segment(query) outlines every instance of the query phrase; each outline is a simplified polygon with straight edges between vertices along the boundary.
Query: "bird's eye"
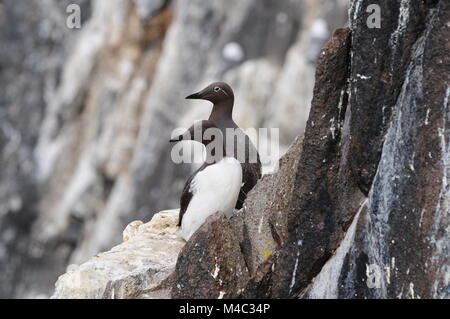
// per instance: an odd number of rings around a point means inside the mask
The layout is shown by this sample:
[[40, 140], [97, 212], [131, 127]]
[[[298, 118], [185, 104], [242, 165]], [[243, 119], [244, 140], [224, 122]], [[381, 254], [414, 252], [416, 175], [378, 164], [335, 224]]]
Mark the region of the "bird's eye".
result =
[[214, 87], [214, 91], [217, 92], [221, 89], [218, 87]]

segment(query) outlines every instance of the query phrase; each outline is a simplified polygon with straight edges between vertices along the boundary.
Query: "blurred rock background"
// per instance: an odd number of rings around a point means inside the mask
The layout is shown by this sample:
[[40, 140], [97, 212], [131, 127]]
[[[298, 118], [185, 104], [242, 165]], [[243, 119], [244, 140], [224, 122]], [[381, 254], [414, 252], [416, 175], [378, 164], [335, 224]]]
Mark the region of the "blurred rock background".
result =
[[[234, 87], [236, 98], [235, 119], [242, 128], [279, 127], [282, 152], [304, 129], [313, 92], [315, 65], [321, 47], [335, 29], [347, 24], [348, 0], [95, 0], [2, 0], [0, 6], [0, 297], [46, 297], [51, 295], [57, 277], [65, 271], [68, 264], [80, 263], [120, 242], [122, 229], [134, 219], [148, 221], [156, 211], [177, 207], [182, 186], [191, 169], [191, 164], [175, 165], [170, 159], [169, 137], [172, 130], [208, 116], [211, 107], [204, 102], [183, 101], [185, 96], [216, 80], [225, 80]], [[68, 29], [66, 6], [71, 3], [79, 4], [81, 9], [81, 29]]]

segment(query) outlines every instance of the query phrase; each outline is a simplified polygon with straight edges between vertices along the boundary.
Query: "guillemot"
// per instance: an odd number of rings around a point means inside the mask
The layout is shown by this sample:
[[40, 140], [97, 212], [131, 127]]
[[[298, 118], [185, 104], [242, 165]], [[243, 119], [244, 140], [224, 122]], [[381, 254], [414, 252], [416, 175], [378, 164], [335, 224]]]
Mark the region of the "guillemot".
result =
[[[186, 99], [200, 99], [209, 101], [213, 103], [213, 108], [208, 120], [212, 122], [216, 127], [220, 129], [225, 137], [227, 129], [234, 129], [236, 133], [236, 137], [233, 143], [224, 138], [225, 150], [227, 155], [235, 157], [241, 162], [243, 174], [243, 184], [241, 188], [238, 200], [235, 207], [237, 209], [242, 208], [245, 199], [248, 193], [256, 184], [261, 175], [261, 164], [258, 152], [249, 138], [238, 126], [233, 120], [232, 115], [234, 100], [234, 94], [232, 89], [227, 83], [221, 82], [214, 82], [202, 90], [186, 97]], [[238, 158], [239, 151], [243, 154], [245, 154], [245, 158]]]
[[[242, 167], [238, 160], [233, 157], [227, 156], [224, 147], [221, 130], [217, 128], [214, 122], [203, 120], [195, 123], [184, 133], [176, 138], [170, 140], [170, 142], [176, 142], [184, 140], [192, 140], [202, 143], [207, 148], [206, 155], [206, 161], [195, 173], [190, 176], [184, 186], [180, 201], [179, 229], [177, 235], [183, 238], [187, 241], [192, 235], [203, 223], [207, 217], [217, 212], [222, 212], [226, 217], [231, 217], [238, 198], [242, 182]], [[209, 150], [208, 145], [214, 141], [218, 144], [221, 149], [212, 148]], [[205, 139], [205, 131], [209, 130], [210, 141]]]

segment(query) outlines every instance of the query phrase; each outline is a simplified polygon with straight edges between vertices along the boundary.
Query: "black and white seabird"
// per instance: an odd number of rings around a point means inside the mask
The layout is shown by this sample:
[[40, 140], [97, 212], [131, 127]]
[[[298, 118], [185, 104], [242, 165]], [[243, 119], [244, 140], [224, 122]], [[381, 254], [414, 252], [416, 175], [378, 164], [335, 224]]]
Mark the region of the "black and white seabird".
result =
[[[242, 167], [238, 160], [233, 157], [226, 156], [224, 149], [222, 153], [212, 151], [211, 153], [207, 151], [207, 157], [205, 162], [187, 181], [184, 187], [180, 201], [179, 229], [177, 235], [183, 238], [187, 241], [191, 236], [203, 223], [207, 217], [217, 212], [222, 212], [226, 217], [231, 217], [238, 198], [242, 182]], [[206, 146], [214, 140], [204, 140], [204, 132], [208, 129], [213, 128], [217, 129], [217, 127], [212, 121], [200, 121], [195, 123], [184, 133], [176, 138], [170, 140], [170, 142], [177, 142], [183, 140], [191, 140], [200, 142]], [[222, 148], [225, 144], [221, 142]], [[221, 134], [221, 131], [217, 130]]]
[[[248, 193], [256, 184], [261, 175], [261, 164], [258, 152], [249, 138], [238, 126], [233, 120], [232, 115], [234, 100], [234, 94], [232, 89], [227, 83], [221, 82], [215, 82], [198, 92], [187, 96], [186, 99], [200, 99], [209, 101], [213, 103], [212, 111], [208, 120], [218, 127], [223, 132], [226, 154], [232, 156], [240, 160], [243, 172], [243, 184], [241, 188], [238, 200], [235, 207], [237, 209], [242, 208], [245, 199]], [[233, 145], [228, 145], [225, 135], [227, 127], [234, 129], [239, 133]], [[245, 151], [245, 160], [237, 157], [238, 149]]]

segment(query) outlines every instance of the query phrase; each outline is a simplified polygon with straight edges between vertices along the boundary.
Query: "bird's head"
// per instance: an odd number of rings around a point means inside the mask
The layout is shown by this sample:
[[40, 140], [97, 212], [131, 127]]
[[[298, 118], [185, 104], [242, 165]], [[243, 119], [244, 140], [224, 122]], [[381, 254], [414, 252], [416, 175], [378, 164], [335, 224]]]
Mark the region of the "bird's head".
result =
[[202, 90], [196, 93], [190, 95], [185, 98], [188, 99], [200, 99], [209, 101], [215, 104], [219, 104], [225, 101], [229, 101], [233, 104], [234, 98], [233, 90], [227, 83], [223, 82], [214, 82]]

